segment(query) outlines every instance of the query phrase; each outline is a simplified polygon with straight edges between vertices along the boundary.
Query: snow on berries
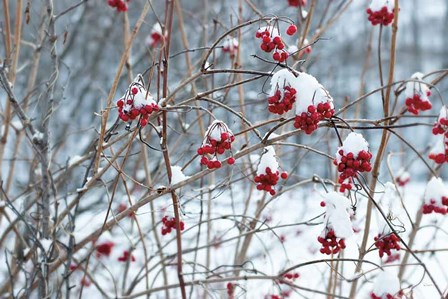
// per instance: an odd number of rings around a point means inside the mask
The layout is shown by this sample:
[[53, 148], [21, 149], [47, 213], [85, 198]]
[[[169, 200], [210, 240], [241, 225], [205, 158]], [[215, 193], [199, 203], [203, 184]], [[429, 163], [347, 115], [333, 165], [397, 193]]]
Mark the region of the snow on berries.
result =
[[369, 151], [369, 146], [367, 142], [360, 133], [351, 132], [344, 141], [342, 146], [338, 148], [334, 162], [337, 167], [339, 173], [339, 177], [338, 181], [341, 185], [339, 191], [343, 192], [346, 190], [351, 190], [352, 188], [353, 179], [356, 178], [359, 172], [370, 172], [372, 168], [370, 162], [372, 155]]
[[282, 69], [274, 74], [271, 80], [271, 87], [270, 96], [268, 99], [270, 113], [282, 114], [292, 109], [293, 102], [295, 105], [295, 114], [296, 114], [294, 126], [305, 131], [306, 134], [310, 134], [318, 128], [317, 123], [325, 118], [331, 118], [334, 113], [333, 99], [321, 84], [312, 76], [306, 73], [297, 72], [297, 75], [286, 69]]
[[254, 180], [257, 185], [257, 190], [268, 192], [273, 196], [277, 193], [276, 192], [273, 187], [277, 184], [280, 178], [287, 179], [288, 175], [286, 172], [280, 174], [279, 170], [279, 166], [278, 162], [276, 158], [274, 148], [271, 146], [267, 146], [264, 150], [259, 162]]
[[350, 201], [345, 197], [335, 192], [331, 192], [324, 195], [324, 199], [326, 211], [325, 216], [325, 227], [318, 239], [318, 241], [321, 245], [320, 252], [327, 255], [336, 254], [346, 248], [345, 239], [353, 235], [353, 231], [352, 224], [350, 220]]
[[379, 234], [375, 237], [374, 238], [375, 243], [374, 243], [376, 248], [378, 248], [380, 257], [383, 257], [385, 253], [389, 256], [393, 254], [393, 250], [399, 251], [401, 248], [399, 244], [399, 239], [397, 235], [392, 232], [388, 234]]
[[446, 215], [448, 211], [448, 190], [444, 184], [441, 178], [433, 177], [428, 183], [426, 187], [425, 193], [424, 195], [423, 214], [438, 213], [444, 215]]
[[[162, 235], [166, 235], [170, 233], [174, 230], [176, 230], [176, 220], [174, 217], [164, 216], [162, 219], [162, 227], [161, 231]], [[183, 221], [181, 221], [179, 222], [180, 230], [183, 231], [185, 227], [185, 226]]]
[[152, 48], [157, 46], [163, 39], [162, 29], [159, 23], [155, 23], [152, 28], [150, 34], [146, 39], [146, 43], [148, 46]]
[[222, 47], [223, 52], [228, 53], [229, 53], [230, 58], [234, 58], [236, 55], [238, 51], [239, 45], [239, 43], [237, 39], [230, 37], [226, 37], [223, 42], [223, 49]]
[[440, 111], [439, 116], [436, 122], [434, 123], [432, 131], [433, 134], [436, 135], [437, 139], [436, 145], [432, 148], [429, 154], [429, 158], [433, 160], [438, 164], [442, 164], [448, 161], [448, 126], [447, 107], [443, 106]]
[[289, 6], [296, 7], [300, 6], [302, 7], [306, 6], [307, 2], [307, 0], [288, 0], [288, 2]]
[[230, 152], [230, 157], [227, 158], [227, 163], [231, 165], [235, 163], [235, 160], [232, 155], [231, 150], [232, 143], [234, 142], [235, 138], [232, 132], [227, 125], [223, 122], [219, 120], [215, 120], [208, 128], [205, 134], [201, 147], [199, 147], [197, 151], [198, 155], [202, 156], [200, 162], [203, 165], [207, 166], [208, 169], [216, 169], [222, 167], [222, 162], [218, 159], [220, 155], [224, 155], [227, 151]]
[[118, 111], [120, 119], [126, 122], [128, 121], [137, 119], [139, 117], [139, 122], [142, 127], [146, 126], [148, 122], [149, 116], [151, 113], [159, 111], [159, 107], [149, 92], [144, 88], [144, 84], [143, 77], [139, 74], [130, 85], [123, 97], [117, 101]]
[[368, 15], [368, 19], [374, 26], [380, 24], [386, 26], [390, 25], [394, 18], [394, 0], [372, 0], [372, 1], [369, 7], [366, 11]]
[[131, 1], [129, 0], [108, 0], [108, 5], [113, 8], [116, 8], [118, 12], [124, 12], [128, 10], [128, 7], [127, 2]]
[[401, 187], [405, 186], [406, 184], [410, 182], [411, 178], [410, 173], [404, 170], [405, 169], [400, 169], [398, 172], [397, 176], [395, 178], [396, 183]]
[[406, 89], [405, 93], [406, 97], [405, 103], [409, 112], [415, 115], [419, 115], [419, 111], [423, 111], [431, 109], [432, 105], [429, 99], [431, 92], [427, 84], [420, 82], [423, 81], [423, 73], [417, 72], [411, 76], [410, 81], [406, 85]]
[[381, 271], [376, 278], [374, 284], [373, 289], [370, 295], [370, 299], [397, 299], [402, 296], [402, 292], [400, 286], [400, 282], [397, 276], [389, 272], [385, 271]]
[[273, 59], [279, 62], [284, 62], [289, 56], [288, 52], [285, 49], [285, 45], [276, 27], [269, 25], [270, 26], [261, 27], [256, 33], [256, 38], [260, 38], [262, 42], [260, 47], [264, 52], [270, 53], [274, 51], [273, 55]]

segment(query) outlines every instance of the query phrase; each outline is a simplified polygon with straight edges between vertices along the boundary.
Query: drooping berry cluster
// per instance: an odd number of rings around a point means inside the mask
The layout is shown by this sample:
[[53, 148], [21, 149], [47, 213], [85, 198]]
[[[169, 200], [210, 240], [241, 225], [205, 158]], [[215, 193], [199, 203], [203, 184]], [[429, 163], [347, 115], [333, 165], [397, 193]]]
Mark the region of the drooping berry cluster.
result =
[[419, 111], [423, 111], [431, 109], [432, 105], [429, 99], [430, 94], [431, 96], [431, 91], [427, 85], [423, 81], [424, 74], [417, 72], [412, 75], [409, 81], [406, 85], [406, 91], [405, 89], [406, 98], [405, 103], [409, 112], [413, 114], [418, 115]]
[[128, 7], [127, 2], [131, 1], [129, 0], [108, 0], [108, 5], [113, 8], [116, 8], [118, 12], [124, 12], [128, 10]]
[[429, 154], [429, 158], [433, 160], [438, 164], [442, 164], [448, 161], [448, 125], [447, 106], [442, 106], [439, 116], [437, 120], [433, 126], [432, 133], [437, 136], [438, 139], [435, 147], [431, 150]]
[[383, 6], [380, 10], [375, 11], [370, 8], [367, 8], [368, 19], [374, 26], [380, 24], [386, 26], [390, 25], [392, 22], [394, 18], [394, 10], [390, 11], [389, 11], [387, 6]]
[[290, 6], [296, 7], [300, 6], [302, 7], [306, 6], [307, 2], [307, 0], [288, 0], [289, 7]]
[[372, 168], [370, 162], [372, 155], [369, 151], [362, 150], [356, 155], [352, 152], [347, 152], [342, 148], [338, 150], [339, 157], [334, 160], [334, 165], [336, 165], [338, 169], [339, 175], [338, 181], [341, 185], [339, 191], [343, 193], [346, 189], [351, 190], [353, 181], [353, 178], [357, 177], [358, 172], [370, 172]]
[[448, 212], [448, 190], [445, 186], [441, 178], [433, 177], [428, 183], [425, 190], [424, 199], [424, 203], [422, 209], [423, 214], [437, 213], [439, 214], [446, 215]]
[[150, 93], [145, 90], [142, 76], [138, 75], [137, 77], [131, 84], [122, 98], [117, 101], [118, 111], [120, 119], [126, 122], [130, 120], [134, 120], [140, 116], [139, 122], [142, 127], [147, 125], [149, 117], [151, 113], [159, 111], [159, 107], [152, 97]]
[[152, 28], [149, 36], [147, 37], [146, 42], [147, 45], [152, 48], [155, 47], [163, 40], [162, 29], [159, 23], [155, 23]]
[[224, 155], [226, 151], [230, 152], [231, 156], [227, 158], [227, 163], [231, 165], [235, 163], [235, 158], [233, 158], [231, 150], [232, 144], [234, 142], [235, 138], [232, 132], [224, 122], [217, 120], [215, 120], [209, 127], [206, 132], [201, 147], [199, 147], [197, 151], [198, 155], [202, 156], [201, 161], [200, 159], [201, 164], [207, 166], [208, 169], [213, 169], [222, 167], [222, 162], [218, 158], [219, 155]]
[[[428, 110], [432, 108], [432, 106], [431, 102], [426, 99], [420, 94], [416, 93], [411, 97], [406, 98], [405, 103], [409, 112], [415, 115], [419, 115], [419, 111], [423, 111]], [[431, 92], [428, 90], [426, 94], [426, 97], [430, 96]]]
[[436, 200], [435, 199], [431, 199], [429, 204], [427, 204], [427, 203], [423, 205], [423, 214], [431, 214], [432, 212], [437, 213], [444, 215], [446, 215], [448, 212], [448, 197], [443, 196], [441, 199], [441, 202], [443, 206], [438, 205]]
[[114, 243], [110, 241], [106, 241], [96, 246], [96, 257], [98, 258], [103, 257], [101, 256], [109, 257], [115, 244]]
[[228, 282], [226, 286], [227, 291], [228, 299], [233, 299], [235, 298], [234, 295], [235, 290], [236, 286], [236, 284], [234, 283]]
[[392, 254], [391, 250], [394, 250], [399, 251], [401, 248], [399, 244], [399, 239], [395, 233], [391, 233], [386, 235], [380, 234], [374, 238], [375, 244], [379, 251], [379, 256], [382, 257], [386, 254], [389, 256]]
[[[162, 219], [163, 226], [162, 227], [161, 231], [162, 235], [166, 235], [172, 232], [172, 230], [176, 230], [176, 220], [174, 217], [164, 216]], [[183, 220], [182, 222], [181, 220], [179, 224], [180, 226], [180, 230], [183, 231], [185, 227]]]
[[401, 187], [405, 186], [406, 184], [410, 182], [411, 178], [410, 173], [402, 169], [398, 172], [398, 174], [395, 179], [396, 183]]
[[255, 183], [257, 183], [257, 190], [262, 190], [270, 193], [272, 196], [276, 194], [276, 192], [273, 188], [278, 182], [280, 177], [283, 179], [287, 179], [288, 175], [285, 171], [280, 174], [278, 170], [274, 171], [273, 173], [270, 167], [266, 167], [265, 169], [265, 173], [263, 173], [256, 175], [254, 179]]
[[135, 262], [136, 260], [135, 256], [133, 255], [130, 256], [130, 255], [129, 251], [125, 250], [122, 255], [118, 259], [118, 261], [123, 262], [127, 262], [129, 259], [131, 262]]
[[334, 110], [332, 102], [327, 102], [323, 103], [319, 103], [317, 106], [309, 105], [306, 112], [303, 112], [295, 117], [294, 127], [303, 130], [306, 134], [310, 134], [315, 131], [318, 127], [318, 122], [326, 118], [330, 118], [334, 115]]
[[223, 45], [223, 49], [222, 47], [223, 52], [228, 53], [229, 53], [230, 58], [234, 58], [236, 55], [238, 51], [239, 45], [239, 43], [237, 39], [230, 37], [228, 37], [224, 40]]
[[268, 110], [272, 113], [279, 114], [279, 115], [283, 114], [288, 111], [290, 111], [293, 107], [293, 105], [296, 100], [296, 90], [290, 86], [285, 85], [280, 89], [277, 85], [277, 88], [273, 96], [268, 98]]
[[322, 248], [321, 246], [320, 251], [322, 254], [332, 255], [330, 254], [336, 254], [340, 251], [346, 248], [345, 241], [343, 238], [338, 238], [335, 233], [334, 230], [330, 229], [330, 231], [329, 229], [324, 237], [320, 236], [317, 238], [318, 242], [322, 244]]
[[[264, 52], [270, 53], [274, 50], [273, 56], [272, 56], [274, 60], [279, 62], [283, 62], [289, 57], [289, 53], [285, 49], [285, 45], [277, 29], [273, 26], [267, 26], [259, 29], [256, 33], [256, 37], [262, 40], [260, 47]], [[297, 29], [290, 29], [292, 25], [288, 27], [287, 34], [291, 35], [294, 34]]]

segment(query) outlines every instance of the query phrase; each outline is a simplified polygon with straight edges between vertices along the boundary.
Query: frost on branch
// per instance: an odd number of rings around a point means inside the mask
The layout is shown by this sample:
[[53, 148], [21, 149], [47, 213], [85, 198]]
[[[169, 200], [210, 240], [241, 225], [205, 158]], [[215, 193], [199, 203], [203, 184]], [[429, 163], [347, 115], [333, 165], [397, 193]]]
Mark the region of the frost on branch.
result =
[[397, 276], [389, 272], [385, 271], [381, 271], [376, 278], [374, 285], [373, 290], [370, 297], [372, 299], [396, 299], [401, 297], [401, 293], [400, 282]]
[[351, 132], [344, 141], [342, 146], [338, 148], [334, 162], [337, 167], [340, 174], [338, 181], [341, 185], [339, 192], [343, 192], [346, 190], [351, 190], [352, 188], [353, 179], [357, 177], [358, 172], [371, 172], [371, 166], [370, 162], [372, 155], [369, 151], [369, 146], [367, 142], [360, 133]]
[[271, 146], [269, 146], [264, 149], [264, 152], [261, 157], [257, 169], [256, 175], [254, 180], [257, 185], [257, 190], [263, 190], [270, 193], [270, 194], [275, 196], [276, 192], [273, 188], [278, 182], [280, 177], [285, 180], [288, 176], [286, 172], [280, 174], [279, 169], [279, 165], [276, 158], [274, 148]]
[[151, 31], [150, 35], [147, 37], [146, 42], [147, 45], [152, 48], [155, 47], [161, 42], [163, 37], [162, 33], [162, 29], [159, 23], [155, 23], [152, 28]]
[[368, 19], [374, 26], [380, 24], [386, 26], [390, 25], [394, 18], [394, 0], [372, 0], [372, 1], [369, 7], [366, 11], [368, 15]]
[[345, 243], [345, 239], [351, 236], [353, 232], [352, 224], [350, 220], [350, 212], [351, 208], [350, 201], [345, 197], [335, 192], [332, 192], [325, 194], [323, 204], [326, 208], [325, 219], [325, 227], [321, 234], [318, 238], [318, 242], [322, 244], [320, 252], [328, 255], [337, 253], [346, 247]]
[[159, 107], [149, 92], [144, 88], [144, 84], [143, 77], [139, 74], [129, 86], [125, 93], [123, 97], [117, 101], [118, 111], [120, 119], [124, 121], [134, 120], [140, 116], [139, 122], [142, 127], [147, 125], [149, 116], [151, 113], [159, 111]]
[[443, 215], [447, 215], [448, 199], [448, 190], [444, 184], [441, 178], [433, 177], [427, 184], [424, 196], [423, 214], [438, 213]]
[[413, 114], [418, 115], [419, 111], [423, 111], [431, 109], [432, 105], [429, 99], [431, 92], [426, 83], [418, 82], [419, 81], [423, 81], [423, 74], [418, 72], [411, 76], [410, 81], [406, 85], [406, 89], [405, 93], [406, 97], [405, 103], [409, 112]]
[[433, 134], [436, 135], [437, 140], [435, 146], [431, 150], [429, 154], [429, 158], [433, 160], [438, 164], [442, 164], [448, 161], [448, 126], [447, 107], [443, 106], [440, 111], [439, 116], [436, 122], [434, 123], [432, 131]]
[[295, 75], [287, 69], [282, 69], [274, 74], [271, 80], [271, 90], [269, 100], [269, 111], [278, 114], [282, 114], [292, 109], [292, 104], [295, 103], [295, 112], [296, 116], [294, 126], [305, 131], [306, 134], [310, 134], [317, 129], [317, 123], [325, 118], [331, 118], [334, 113], [333, 99], [325, 88], [312, 76], [306, 73], [299, 72]]
[[219, 159], [219, 155], [224, 155], [226, 151], [230, 152], [230, 155], [227, 159], [227, 163], [231, 165], [235, 163], [235, 160], [231, 151], [231, 146], [235, 139], [234, 135], [227, 125], [223, 122], [219, 120], [215, 120], [208, 128], [205, 134], [201, 147], [199, 147], [197, 151], [198, 155], [202, 156], [201, 161], [200, 159], [201, 164], [207, 166], [208, 169], [220, 168], [223, 165]]

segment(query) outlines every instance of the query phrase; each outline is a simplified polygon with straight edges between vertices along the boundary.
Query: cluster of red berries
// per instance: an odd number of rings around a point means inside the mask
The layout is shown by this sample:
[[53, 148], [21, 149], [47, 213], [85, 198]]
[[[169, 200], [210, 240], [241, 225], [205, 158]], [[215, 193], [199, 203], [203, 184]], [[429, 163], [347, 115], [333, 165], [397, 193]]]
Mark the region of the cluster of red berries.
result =
[[105, 242], [100, 244], [96, 246], [96, 257], [99, 258], [102, 256], [104, 256], [109, 257], [112, 251], [113, 246], [116, 245], [112, 242], [108, 241]]
[[268, 100], [269, 105], [268, 106], [268, 110], [272, 113], [281, 115], [286, 112], [292, 110], [293, 104], [296, 100], [296, 89], [289, 86], [284, 86], [282, 92], [278, 87], [273, 96], [269, 97]]
[[123, 255], [118, 258], [118, 261], [122, 262], [126, 262], [130, 259], [131, 262], [135, 262], [136, 260], [135, 256], [133, 255], [130, 256], [130, 255], [129, 251], [125, 250], [123, 253]]
[[352, 181], [354, 177], [356, 177], [358, 172], [370, 172], [372, 168], [370, 162], [372, 155], [370, 152], [362, 150], [358, 153], [357, 157], [351, 152], [345, 154], [343, 149], [340, 149], [338, 153], [341, 157], [339, 163], [336, 158], [334, 161], [334, 165], [336, 165], [340, 173], [338, 181], [341, 185], [339, 192], [344, 192], [346, 189], [351, 190], [352, 186]]
[[267, 295], [263, 298], [266, 299], [283, 299], [282, 296], [278, 295], [277, 295], [271, 294], [273, 295]]
[[280, 174], [278, 170], [276, 172], [272, 172], [271, 168], [270, 167], [266, 167], [265, 172], [264, 174], [260, 174], [255, 176], [254, 180], [257, 184], [256, 188], [261, 191], [262, 190], [268, 192], [273, 196], [277, 193], [276, 192], [273, 188], [278, 182], [280, 177], [284, 180], [287, 179], [288, 175], [287, 172], [283, 172]]
[[230, 58], [234, 58], [238, 52], [239, 44], [237, 39], [230, 37], [229, 37], [224, 40], [223, 45], [222, 51], [226, 53], [229, 53]]
[[289, 7], [290, 6], [296, 7], [300, 6], [302, 7], [306, 6], [307, 2], [307, 0], [288, 0]]
[[346, 248], [345, 240], [342, 238], [338, 238], [335, 234], [334, 230], [330, 229], [331, 230], [328, 230], [325, 237], [318, 236], [318, 242], [322, 244], [322, 246], [319, 251], [323, 254], [327, 254], [328, 255], [332, 254], [336, 254], [340, 251]]
[[[299, 273], [287, 273], [283, 275], [283, 278], [289, 280], [293, 281], [300, 277]], [[280, 283], [285, 283], [281, 281], [280, 281]]]
[[[166, 235], [172, 232], [173, 229], [176, 230], [176, 219], [173, 217], [164, 216], [162, 219], [163, 226], [162, 227], [161, 231], [162, 235]], [[180, 230], [183, 231], [185, 227], [183, 220], [182, 222], [181, 220], [179, 224], [180, 226]]]
[[394, 11], [390, 12], [386, 6], [384, 6], [378, 11], [374, 11], [370, 8], [369, 7], [366, 11], [368, 15], [368, 19], [374, 26], [380, 24], [386, 26], [390, 25], [392, 22], [394, 18]]
[[398, 176], [397, 176], [395, 180], [398, 185], [398, 186], [402, 187], [409, 183], [411, 179], [410, 175], [406, 172], [402, 174]]
[[334, 115], [334, 110], [329, 101], [324, 103], [320, 103], [316, 106], [312, 105], [309, 105], [306, 112], [302, 112], [300, 115], [296, 115], [294, 125], [295, 128], [303, 130], [306, 134], [310, 134], [315, 131], [318, 127], [318, 122], [325, 118], [330, 118]]
[[[220, 121], [216, 121], [208, 128], [206, 135], [202, 144], [197, 151], [198, 155], [202, 156], [201, 161], [200, 159], [201, 164], [207, 166], [208, 169], [216, 169], [221, 167], [222, 163], [217, 159], [218, 155], [223, 155], [227, 151], [231, 151], [231, 146], [235, 139], [234, 135], [227, 126], [226, 124]], [[227, 158], [227, 162], [230, 166], [235, 163], [235, 158], [231, 157]], [[213, 157], [210, 159], [208, 158], [208, 154]]]
[[448, 138], [448, 119], [444, 117], [441, 117], [435, 122], [433, 126], [432, 133], [435, 135], [439, 135], [444, 134], [446, 138], [447, 136]]
[[448, 150], [447, 143], [444, 137], [444, 146], [445, 148], [443, 153], [431, 153], [428, 155], [429, 159], [433, 160], [434, 162], [438, 164], [442, 164], [446, 162], [448, 162]]
[[380, 234], [374, 238], [375, 244], [379, 251], [379, 257], [383, 257], [385, 252], [388, 256], [392, 255], [391, 250], [395, 250], [399, 251], [401, 248], [399, 244], [399, 240], [398, 236], [394, 233], [389, 233], [391, 234], [385, 235]]
[[[260, 48], [264, 51], [268, 53], [274, 51], [273, 56], [272, 56], [274, 60], [280, 62], [284, 62], [289, 57], [289, 53], [285, 49], [285, 45], [282, 39], [278, 33], [277, 29], [270, 26], [258, 30], [256, 33], [256, 38], [260, 38], [262, 41]], [[294, 25], [290, 25], [285, 32], [289, 35], [294, 35], [297, 31], [297, 27]]]
[[128, 2], [131, 0], [108, 0], [108, 5], [114, 8], [116, 8], [118, 12], [123, 12], [128, 10], [128, 7], [126, 2]]
[[394, 253], [396, 254], [392, 254], [388, 256], [385, 262], [385, 264], [392, 263], [392, 262], [400, 260], [400, 254], [398, 253]]
[[142, 127], [147, 125], [149, 117], [151, 113], [159, 111], [159, 107], [154, 101], [150, 101], [142, 104], [140, 100], [136, 103], [135, 97], [138, 95], [138, 97], [146, 97], [146, 91], [141, 87], [136, 86], [132, 86], [133, 85], [137, 85], [137, 83], [133, 83], [127, 92], [124, 98], [119, 99], [117, 102], [119, 118], [124, 121], [134, 120], [141, 115], [139, 123]]
[[382, 296], [378, 296], [372, 292], [370, 295], [370, 299], [396, 299], [400, 298], [393, 295], [388, 293]]
[[[429, 154], [429, 158], [433, 160], [438, 164], [442, 164], [446, 162], [448, 162], [448, 120], [446, 117], [446, 111], [441, 110], [441, 114], [436, 122], [435, 122], [433, 126], [432, 133], [435, 135], [443, 135], [443, 146], [444, 150], [440, 153], [432, 152]], [[446, 110], [446, 107], [441, 108]]]
[[236, 298], [234, 296], [235, 287], [236, 289], [236, 284], [234, 283], [228, 282], [226, 286], [227, 291], [228, 299], [232, 299]]
[[431, 199], [429, 204], [424, 204], [423, 207], [423, 211], [422, 209], [423, 214], [428, 214], [433, 213], [431, 212], [438, 213], [444, 215], [446, 215], [448, 212], [448, 197], [442, 196], [441, 201], [443, 206], [437, 205], [435, 199]]
[[[424, 111], [428, 110], [432, 108], [432, 105], [430, 101], [426, 99], [422, 99], [422, 96], [418, 93], [416, 93], [411, 97], [406, 98], [405, 103], [409, 112], [415, 115], [419, 115], [419, 111]], [[426, 96], [430, 96], [432, 91], [428, 90], [426, 92]]]

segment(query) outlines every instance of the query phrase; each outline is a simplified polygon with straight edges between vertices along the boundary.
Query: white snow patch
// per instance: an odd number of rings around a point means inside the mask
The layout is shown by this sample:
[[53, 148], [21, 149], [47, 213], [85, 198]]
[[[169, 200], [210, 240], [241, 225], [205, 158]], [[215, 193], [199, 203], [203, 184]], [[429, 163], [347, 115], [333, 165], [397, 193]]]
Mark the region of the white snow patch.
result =
[[416, 81], [424, 81], [423, 78], [423, 74], [419, 72], [416, 72], [411, 76], [410, 81], [406, 83], [406, 88], [405, 92], [406, 98], [411, 98], [416, 94], [420, 95], [420, 100], [429, 102], [428, 95], [430, 95], [430, 91], [428, 85], [424, 83], [418, 82]]
[[392, 0], [372, 0], [372, 1], [369, 7], [372, 11], [380, 11], [383, 7], [387, 7], [388, 11], [391, 12], [394, 8], [394, 1]]
[[190, 177], [183, 174], [182, 169], [180, 166], [173, 166], [171, 167], [172, 175], [171, 180], [171, 184], [174, 185], [189, 178]]
[[265, 174], [266, 172], [266, 168], [269, 167], [274, 174], [278, 169], [279, 165], [275, 155], [275, 151], [273, 147], [269, 146], [264, 149], [264, 152], [261, 157], [257, 169], [257, 175]]
[[340, 238], [347, 238], [353, 235], [353, 231], [352, 224], [350, 219], [350, 215], [351, 205], [349, 200], [344, 196], [336, 192], [331, 192], [324, 195], [324, 199], [325, 203], [326, 211], [325, 217], [326, 221], [326, 227], [330, 228], [334, 230], [336, 236]]
[[431, 200], [434, 200], [436, 206], [443, 206], [442, 201], [442, 197], [448, 197], [448, 190], [444, 184], [442, 179], [441, 178], [433, 177], [428, 183], [426, 187], [424, 195], [424, 199], [426, 204], [431, 204]]
[[391, 273], [386, 271], [382, 271], [376, 278], [373, 289], [373, 293], [377, 296], [381, 297], [384, 296], [384, 298], [388, 294], [394, 295], [398, 293], [400, 290], [400, 284], [399, 280], [397, 276]]
[[368, 152], [369, 148], [368, 142], [365, 140], [362, 134], [354, 132], [351, 132], [346, 138], [344, 141], [342, 146], [337, 149], [336, 156], [338, 162], [339, 162], [341, 158], [341, 156], [338, 152], [342, 149], [344, 152], [344, 154], [351, 152], [353, 153], [355, 160], [361, 151], [365, 151]]

